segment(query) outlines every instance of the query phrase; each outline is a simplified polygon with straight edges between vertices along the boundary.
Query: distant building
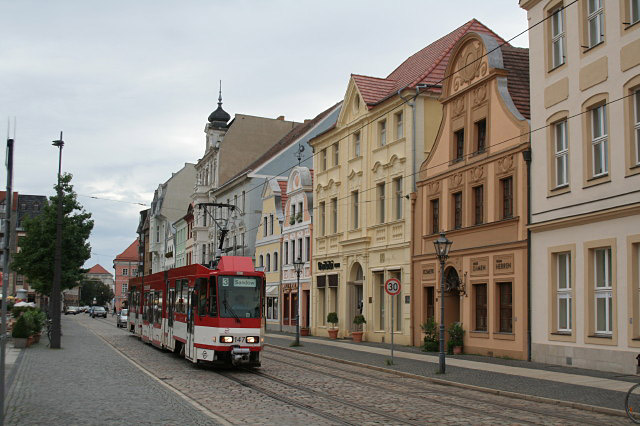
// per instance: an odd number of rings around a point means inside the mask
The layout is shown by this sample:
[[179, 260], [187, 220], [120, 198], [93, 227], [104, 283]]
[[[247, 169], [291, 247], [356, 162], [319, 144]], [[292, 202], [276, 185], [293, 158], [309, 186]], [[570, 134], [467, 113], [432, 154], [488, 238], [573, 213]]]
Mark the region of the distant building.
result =
[[97, 264], [92, 267], [89, 270], [85, 275], [86, 279], [91, 280], [96, 280], [101, 282], [106, 285], [115, 293], [115, 283], [114, 276], [103, 267], [101, 265]]
[[126, 250], [121, 253], [114, 259], [115, 281], [115, 305], [118, 310], [126, 306], [126, 301], [128, 297], [128, 283], [129, 279], [138, 275], [139, 259], [139, 241], [137, 238]]

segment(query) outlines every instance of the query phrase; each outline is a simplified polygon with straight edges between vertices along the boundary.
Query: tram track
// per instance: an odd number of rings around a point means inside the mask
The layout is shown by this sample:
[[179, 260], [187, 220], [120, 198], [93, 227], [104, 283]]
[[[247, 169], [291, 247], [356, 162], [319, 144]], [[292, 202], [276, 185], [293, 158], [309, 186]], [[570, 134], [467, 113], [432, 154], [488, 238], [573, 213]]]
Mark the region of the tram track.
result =
[[[582, 424], [599, 425], [601, 423], [584, 416], [579, 418], [557, 414], [552, 414], [547, 411], [521, 407], [515, 407], [489, 400], [485, 398], [479, 400], [480, 394], [474, 397], [466, 396], [458, 392], [454, 392], [443, 389], [437, 389], [437, 395], [416, 395], [416, 390], [413, 386], [410, 390], [393, 391], [396, 393], [400, 393], [406, 397], [420, 399], [427, 399], [441, 405], [446, 405], [454, 407], [460, 407], [461, 405], [441, 400], [440, 395], [445, 394], [452, 397], [471, 401], [465, 406], [477, 405], [478, 401], [484, 404], [490, 404], [499, 409], [517, 412], [522, 411], [536, 415], [542, 415], [572, 422], [579, 422]], [[388, 386], [383, 379], [372, 374], [368, 374], [360, 372], [357, 373], [357, 378], [346, 377], [331, 372], [337, 370], [349, 375], [356, 375], [353, 371], [334, 365], [330, 367], [315, 363], [316, 364], [306, 362], [302, 364], [298, 364], [275, 357], [272, 353], [263, 357], [271, 361], [307, 370], [310, 369], [320, 374], [355, 383], [369, 387], [374, 389], [378, 389], [382, 386]], [[511, 421], [515, 420], [530, 424], [537, 424], [537, 423], [518, 418], [517, 415], [509, 416], [480, 408], [476, 406], [473, 411], [485, 413], [484, 414], [489, 416], [501, 418], [505, 418]], [[361, 381], [363, 377], [373, 380], [383, 382], [379, 386]], [[435, 390], [422, 386], [422, 390], [433, 394]], [[291, 355], [291, 352], [284, 349], [271, 346], [274, 348]], [[406, 387], [408, 386], [398, 383], [393, 384], [398, 387]], [[303, 358], [305, 354], [295, 354]], [[388, 373], [393, 374], [393, 370]], [[332, 371], [323, 371], [330, 369]]]

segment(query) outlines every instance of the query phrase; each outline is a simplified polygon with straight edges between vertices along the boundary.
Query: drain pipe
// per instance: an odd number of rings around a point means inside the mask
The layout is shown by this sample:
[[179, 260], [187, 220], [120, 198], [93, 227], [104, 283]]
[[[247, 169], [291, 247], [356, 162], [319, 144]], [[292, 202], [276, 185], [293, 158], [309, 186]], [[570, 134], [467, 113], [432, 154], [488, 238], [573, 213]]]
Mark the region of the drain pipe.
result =
[[527, 361], [531, 362], [531, 349], [532, 345], [531, 330], [531, 248], [531, 231], [529, 228], [531, 221], [531, 165], [532, 153], [530, 145], [531, 141], [531, 136], [529, 133], [529, 146], [526, 150], [522, 151], [523, 157], [526, 164], [527, 180]]

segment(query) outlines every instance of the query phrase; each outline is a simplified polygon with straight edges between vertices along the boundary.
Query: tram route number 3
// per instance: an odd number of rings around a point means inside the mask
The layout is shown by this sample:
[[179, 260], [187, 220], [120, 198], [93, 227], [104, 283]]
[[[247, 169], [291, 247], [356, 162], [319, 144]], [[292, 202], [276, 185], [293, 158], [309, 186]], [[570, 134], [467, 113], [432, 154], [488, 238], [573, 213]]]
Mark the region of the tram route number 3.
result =
[[391, 296], [399, 294], [401, 290], [401, 284], [399, 280], [395, 278], [389, 278], [389, 279], [385, 281], [385, 286], [384, 284], [385, 292]]

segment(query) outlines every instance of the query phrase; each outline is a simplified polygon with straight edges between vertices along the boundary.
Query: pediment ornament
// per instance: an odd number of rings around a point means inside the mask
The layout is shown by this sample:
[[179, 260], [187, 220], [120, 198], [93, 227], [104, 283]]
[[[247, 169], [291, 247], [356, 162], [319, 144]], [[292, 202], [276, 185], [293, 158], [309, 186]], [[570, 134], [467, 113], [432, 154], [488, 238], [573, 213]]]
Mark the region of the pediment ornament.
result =
[[460, 115], [460, 114], [464, 113], [465, 108], [464, 107], [464, 99], [463, 97], [459, 97], [453, 101], [453, 115], [456, 116]]
[[500, 171], [503, 172], [507, 172], [513, 169], [514, 164], [513, 159], [513, 155], [509, 155], [498, 160], [497, 163]]
[[429, 194], [434, 194], [440, 192], [440, 181], [435, 181], [437, 182], [432, 182], [428, 184], [428, 190]]
[[487, 92], [486, 85], [487, 84], [484, 84], [474, 89], [473, 94], [473, 99], [474, 105], [476, 105], [480, 104], [485, 101]]
[[470, 179], [475, 182], [483, 178], [484, 174], [484, 168], [483, 166], [479, 166], [474, 168], [469, 171]]
[[463, 181], [463, 174], [461, 173], [456, 173], [450, 177], [450, 186], [451, 188], [455, 188], [459, 187], [462, 183]]
[[483, 48], [482, 43], [478, 40], [471, 40], [457, 56], [454, 68], [453, 93], [461, 90], [477, 78], [483, 77], [487, 72], [488, 66], [485, 58], [483, 58]]

